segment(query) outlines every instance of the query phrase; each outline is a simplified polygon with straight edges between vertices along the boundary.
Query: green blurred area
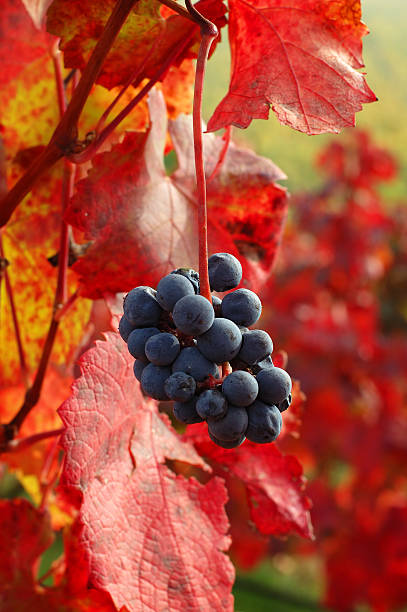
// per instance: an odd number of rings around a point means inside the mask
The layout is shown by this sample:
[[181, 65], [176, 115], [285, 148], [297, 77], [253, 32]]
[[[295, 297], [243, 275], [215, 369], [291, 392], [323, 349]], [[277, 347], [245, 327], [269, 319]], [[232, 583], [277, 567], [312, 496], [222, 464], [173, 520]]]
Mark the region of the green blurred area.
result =
[[239, 572], [233, 590], [235, 598], [235, 608], [236, 612], [292, 612], [330, 612], [318, 603], [322, 595], [322, 583], [320, 578], [322, 573], [319, 559], [315, 556], [303, 557], [290, 556], [285, 554], [278, 554], [271, 560], [264, 561], [253, 572]]
[[[389, 199], [405, 199], [407, 194], [406, 184], [407, 168], [407, 61], [407, 38], [404, 33], [407, 22], [407, 0], [365, 0], [362, 4], [363, 20], [369, 27], [371, 32], [364, 40], [364, 57], [368, 83], [378, 97], [378, 102], [366, 105], [356, 116], [356, 126], [369, 130], [375, 142], [392, 152], [400, 165], [400, 173], [398, 179], [383, 187], [383, 196]], [[340, 135], [307, 136], [279, 124], [272, 110], [268, 121], [254, 120], [247, 130], [234, 129], [234, 139], [253, 148], [260, 154], [272, 159], [288, 176], [286, 184], [291, 192], [303, 191], [318, 186], [322, 180], [314, 168], [313, 162], [317, 153], [333, 138], [343, 139], [347, 130]], [[208, 119], [228, 88], [230, 61], [228, 43], [224, 34], [222, 43], [208, 63], [204, 102], [204, 116]]]

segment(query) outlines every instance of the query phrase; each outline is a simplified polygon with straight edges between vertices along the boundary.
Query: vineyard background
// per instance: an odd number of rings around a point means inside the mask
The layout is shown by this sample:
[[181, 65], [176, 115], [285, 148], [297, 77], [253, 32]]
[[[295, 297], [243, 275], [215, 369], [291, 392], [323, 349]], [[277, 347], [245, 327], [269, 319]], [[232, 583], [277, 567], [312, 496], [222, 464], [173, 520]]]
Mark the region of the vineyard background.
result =
[[[367, 131], [373, 141], [391, 154], [397, 168], [390, 180], [376, 183], [375, 188], [384, 210], [393, 211], [402, 203], [407, 203], [406, 181], [407, 173], [407, 124], [405, 120], [407, 105], [407, 64], [399, 59], [407, 56], [407, 40], [400, 24], [407, 21], [407, 6], [404, 0], [390, 0], [384, 4], [381, 0], [365, 0], [362, 5], [363, 19], [369, 26], [371, 33], [364, 40], [364, 56], [369, 83], [380, 100], [375, 104], [368, 105], [356, 117], [356, 126]], [[317, 603], [323, 599], [326, 577], [321, 556], [315, 553], [305, 557], [297, 552], [302, 546], [297, 537], [287, 544], [275, 541], [270, 546], [273, 555], [250, 571], [240, 571], [235, 585], [236, 609], [245, 612], [255, 609], [264, 612], [270, 610], [270, 600], [276, 612], [292, 612], [300, 610], [328, 610]], [[306, 199], [306, 194], [314, 196], [322, 187], [327, 178], [316, 165], [317, 157], [329, 143], [342, 143], [347, 147], [354, 133], [351, 128], [336, 136], [324, 135], [309, 137], [279, 124], [271, 112], [269, 122], [255, 121], [245, 130], [234, 129], [234, 140], [253, 148], [261, 154], [272, 159], [287, 175], [286, 185], [294, 197], [290, 204], [290, 222], [286, 231], [294, 234], [301, 229], [295, 212], [298, 204]], [[230, 62], [228, 45], [225, 39], [208, 65], [205, 92], [204, 114], [209, 118], [218, 102], [226, 92], [228, 75], [225, 68]], [[402, 340], [406, 342], [407, 320], [406, 276], [399, 267], [399, 289], [386, 298], [393, 304], [382, 304], [388, 315], [397, 319]], [[333, 478], [342, 481], [347, 469], [338, 455]], [[365, 603], [360, 603], [355, 609], [362, 612], [373, 609]], [[271, 318], [271, 334], [278, 326], [278, 317]], [[306, 426], [311, 417], [306, 406], [303, 417]], [[384, 283], [375, 289], [378, 301]], [[280, 256], [280, 264], [284, 269], [284, 247]], [[323, 427], [318, 435], [330, 435]], [[337, 588], [347, 590], [344, 585], [337, 584]], [[406, 612], [407, 606], [395, 607]], [[279, 283], [277, 278], [275, 286], [278, 293]], [[312, 479], [313, 471], [305, 472]], [[396, 219], [397, 213], [388, 213]], [[377, 610], [394, 609], [384, 607]]]
[[[302, 405], [296, 383], [296, 397], [280, 447], [283, 452], [298, 457], [309, 481], [307, 490], [315, 505], [312, 512], [317, 538], [314, 544], [292, 535], [287, 539], [268, 538], [253, 532], [242, 508], [243, 491], [232, 487], [228, 509], [236, 535], [230, 554], [239, 569], [234, 589], [237, 612], [266, 611], [289, 612], [305, 610], [374, 611], [406, 610], [407, 508], [405, 466], [407, 455], [406, 333], [407, 329], [406, 275], [407, 229], [405, 176], [407, 167], [407, 127], [403, 117], [407, 95], [405, 62], [407, 43], [402, 25], [407, 19], [407, 7], [403, 0], [365, 0], [362, 13], [372, 32], [364, 41], [368, 82], [380, 100], [357, 115], [357, 124], [367, 132], [346, 130], [339, 136], [306, 136], [279, 125], [271, 113], [269, 122], [255, 121], [248, 130], [233, 130], [234, 138], [273, 160], [288, 176], [286, 183], [290, 191], [289, 216], [272, 283], [263, 289], [265, 326], [275, 340], [277, 351], [284, 347], [288, 354], [288, 369], [309, 399]], [[224, 92], [228, 74], [228, 53], [225, 39], [209, 62], [204, 111], [208, 119]], [[35, 501], [35, 485], [26, 477], [18, 478], [0, 464], [0, 497], [25, 497]], [[60, 534], [42, 557], [37, 576], [44, 576], [63, 550]], [[109, 325], [102, 319], [89, 343]], [[52, 585], [52, 576], [43, 583]]]

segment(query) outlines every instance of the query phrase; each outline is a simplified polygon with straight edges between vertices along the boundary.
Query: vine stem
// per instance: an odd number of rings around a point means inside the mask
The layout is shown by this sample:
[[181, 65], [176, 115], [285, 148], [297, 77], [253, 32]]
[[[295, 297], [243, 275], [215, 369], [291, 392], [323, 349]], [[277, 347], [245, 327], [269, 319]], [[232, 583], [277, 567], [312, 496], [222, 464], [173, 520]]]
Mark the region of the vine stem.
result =
[[19, 323], [14, 298], [12, 287], [8, 273], [5, 255], [4, 256], [2, 237], [2, 232], [0, 229], [0, 259], [3, 261], [4, 269], [0, 270], [0, 274], [4, 278], [6, 293], [8, 297], [9, 301], [12, 318], [20, 365], [20, 371], [25, 388], [27, 389], [29, 385], [28, 375], [28, 371], [26, 363], [25, 354], [21, 336]]
[[27, 448], [41, 441], [52, 437], [56, 437], [61, 435], [65, 430], [65, 428], [59, 428], [54, 430], [38, 433], [27, 437], [10, 441], [7, 446], [7, 452], [17, 452]]
[[209, 281], [208, 268], [207, 218], [206, 187], [202, 131], [202, 97], [206, 63], [212, 43], [218, 35], [218, 31], [215, 25], [202, 16], [192, 5], [190, 0], [186, 0], [186, 6], [189, 12], [200, 26], [202, 36], [197, 60], [194, 90], [193, 115], [193, 125], [194, 147], [197, 190], [198, 214], [198, 239], [199, 261], [200, 293], [212, 303]]
[[69, 159], [72, 163], [79, 164], [90, 160], [103, 143], [132, 110], [147, 94], [166, 71], [177, 58], [185, 49], [189, 45], [190, 41], [194, 34], [193, 28], [189, 35], [185, 37], [183, 44], [173, 50], [148, 82], [138, 93], [118, 114], [107, 126], [103, 128], [92, 143], [83, 151], [79, 153], [70, 155]]
[[64, 156], [67, 150], [77, 138], [77, 125], [79, 118], [93, 85], [100, 73], [104, 61], [136, 0], [118, 0], [110, 16], [86, 66], [83, 71], [78, 85], [64, 114], [54, 132], [48, 145], [28, 169], [27, 171], [2, 200], [0, 207], [0, 227], [6, 224], [19, 203], [31, 190], [38, 178]]

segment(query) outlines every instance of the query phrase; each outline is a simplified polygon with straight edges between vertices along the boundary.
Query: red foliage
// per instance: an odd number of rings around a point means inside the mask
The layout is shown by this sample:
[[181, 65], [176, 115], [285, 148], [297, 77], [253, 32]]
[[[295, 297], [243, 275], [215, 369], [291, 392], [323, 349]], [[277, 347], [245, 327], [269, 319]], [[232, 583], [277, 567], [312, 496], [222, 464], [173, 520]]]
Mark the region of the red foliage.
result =
[[117, 334], [111, 334], [105, 342], [100, 342], [81, 358], [82, 377], [75, 383], [71, 398], [64, 403], [59, 412], [67, 428], [61, 440], [66, 454], [62, 483], [70, 491], [82, 493], [78, 519], [81, 527], [79, 544], [89, 564], [89, 584], [110, 594], [117, 607], [125, 605], [131, 610], [142, 610], [146, 604], [157, 610], [181, 610], [186, 606], [191, 610], [213, 607], [232, 610], [232, 599], [229, 593], [234, 574], [232, 565], [223, 552], [229, 545], [229, 538], [225, 535], [228, 523], [223, 507], [227, 497], [223, 482], [216, 478], [203, 485], [194, 480], [177, 476], [165, 466], [165, 459], [178, 460], [203, 466], [202, 460], [187, 443], [181, 442], [166, 420], [157, 413], [156, 403], [144, 401], [133, 373], [133, 362], [125, 344]]
[[361, 21], [360, 1], [348, 0], [344, 2], [322, 2], [315, 0], [294, 0], [287, 4], [278, 0], [264, 0], [260, 5], [252, 0], [231, 0], [229, 32], [232, 58], [232, 74], [229, 92], [216, 109], [208, 125], [209, 131], [230, 125], [246, 128], [254, 118], [268, 119], [270, 104], [280, 122], [308, 134], [317, 134], [329, 131], [338, 132], [344, 127], [354, 125], [354, 114], [362, 108], [362, 103], [372, 102], [377, 98], [367, 85], [363, 75], [357, 71], [363, 66], [361, 51], [361, 38], [369, 31]]

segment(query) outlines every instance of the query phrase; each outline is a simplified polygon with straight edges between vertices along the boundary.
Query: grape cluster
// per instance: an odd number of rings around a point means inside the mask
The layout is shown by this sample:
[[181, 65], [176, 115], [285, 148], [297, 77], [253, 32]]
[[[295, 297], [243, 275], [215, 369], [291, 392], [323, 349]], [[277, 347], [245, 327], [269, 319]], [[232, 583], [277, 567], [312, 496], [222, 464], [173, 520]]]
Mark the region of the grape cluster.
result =
[[281, 414], [291, 403], [291, 379], [285, 370], [274, 366], [271, 356], [274, 344], [268, 333], [259, 329], [248, 329], [259, 320], [262, 308], [259, 297], [253, 292], [244, 288], [235, 289], [242, 279], [242, 269], [239, 261], [229, 253], [216, 253], [208, 259], [210, 289], [219, 293], [235, 288], [222, 299], [212, 296], [212, 304], [200, 294], [198, 272], [188, 268], [180, 268], [163, 277], [155, 290], [147, 286], [136, 287], [127, 294], [124, 301], [124, 314], [120, 321], [119, 332], [135, 360], [134, 372], [145, 394], [157, 400], [174, 400], [173, 410], [175, 418], [186, 424], [207, 421], [210, 439], [223, 448], [237, 448], [246, 438], [260, 444], [274, 441], [280, 433], [282, 422]]

